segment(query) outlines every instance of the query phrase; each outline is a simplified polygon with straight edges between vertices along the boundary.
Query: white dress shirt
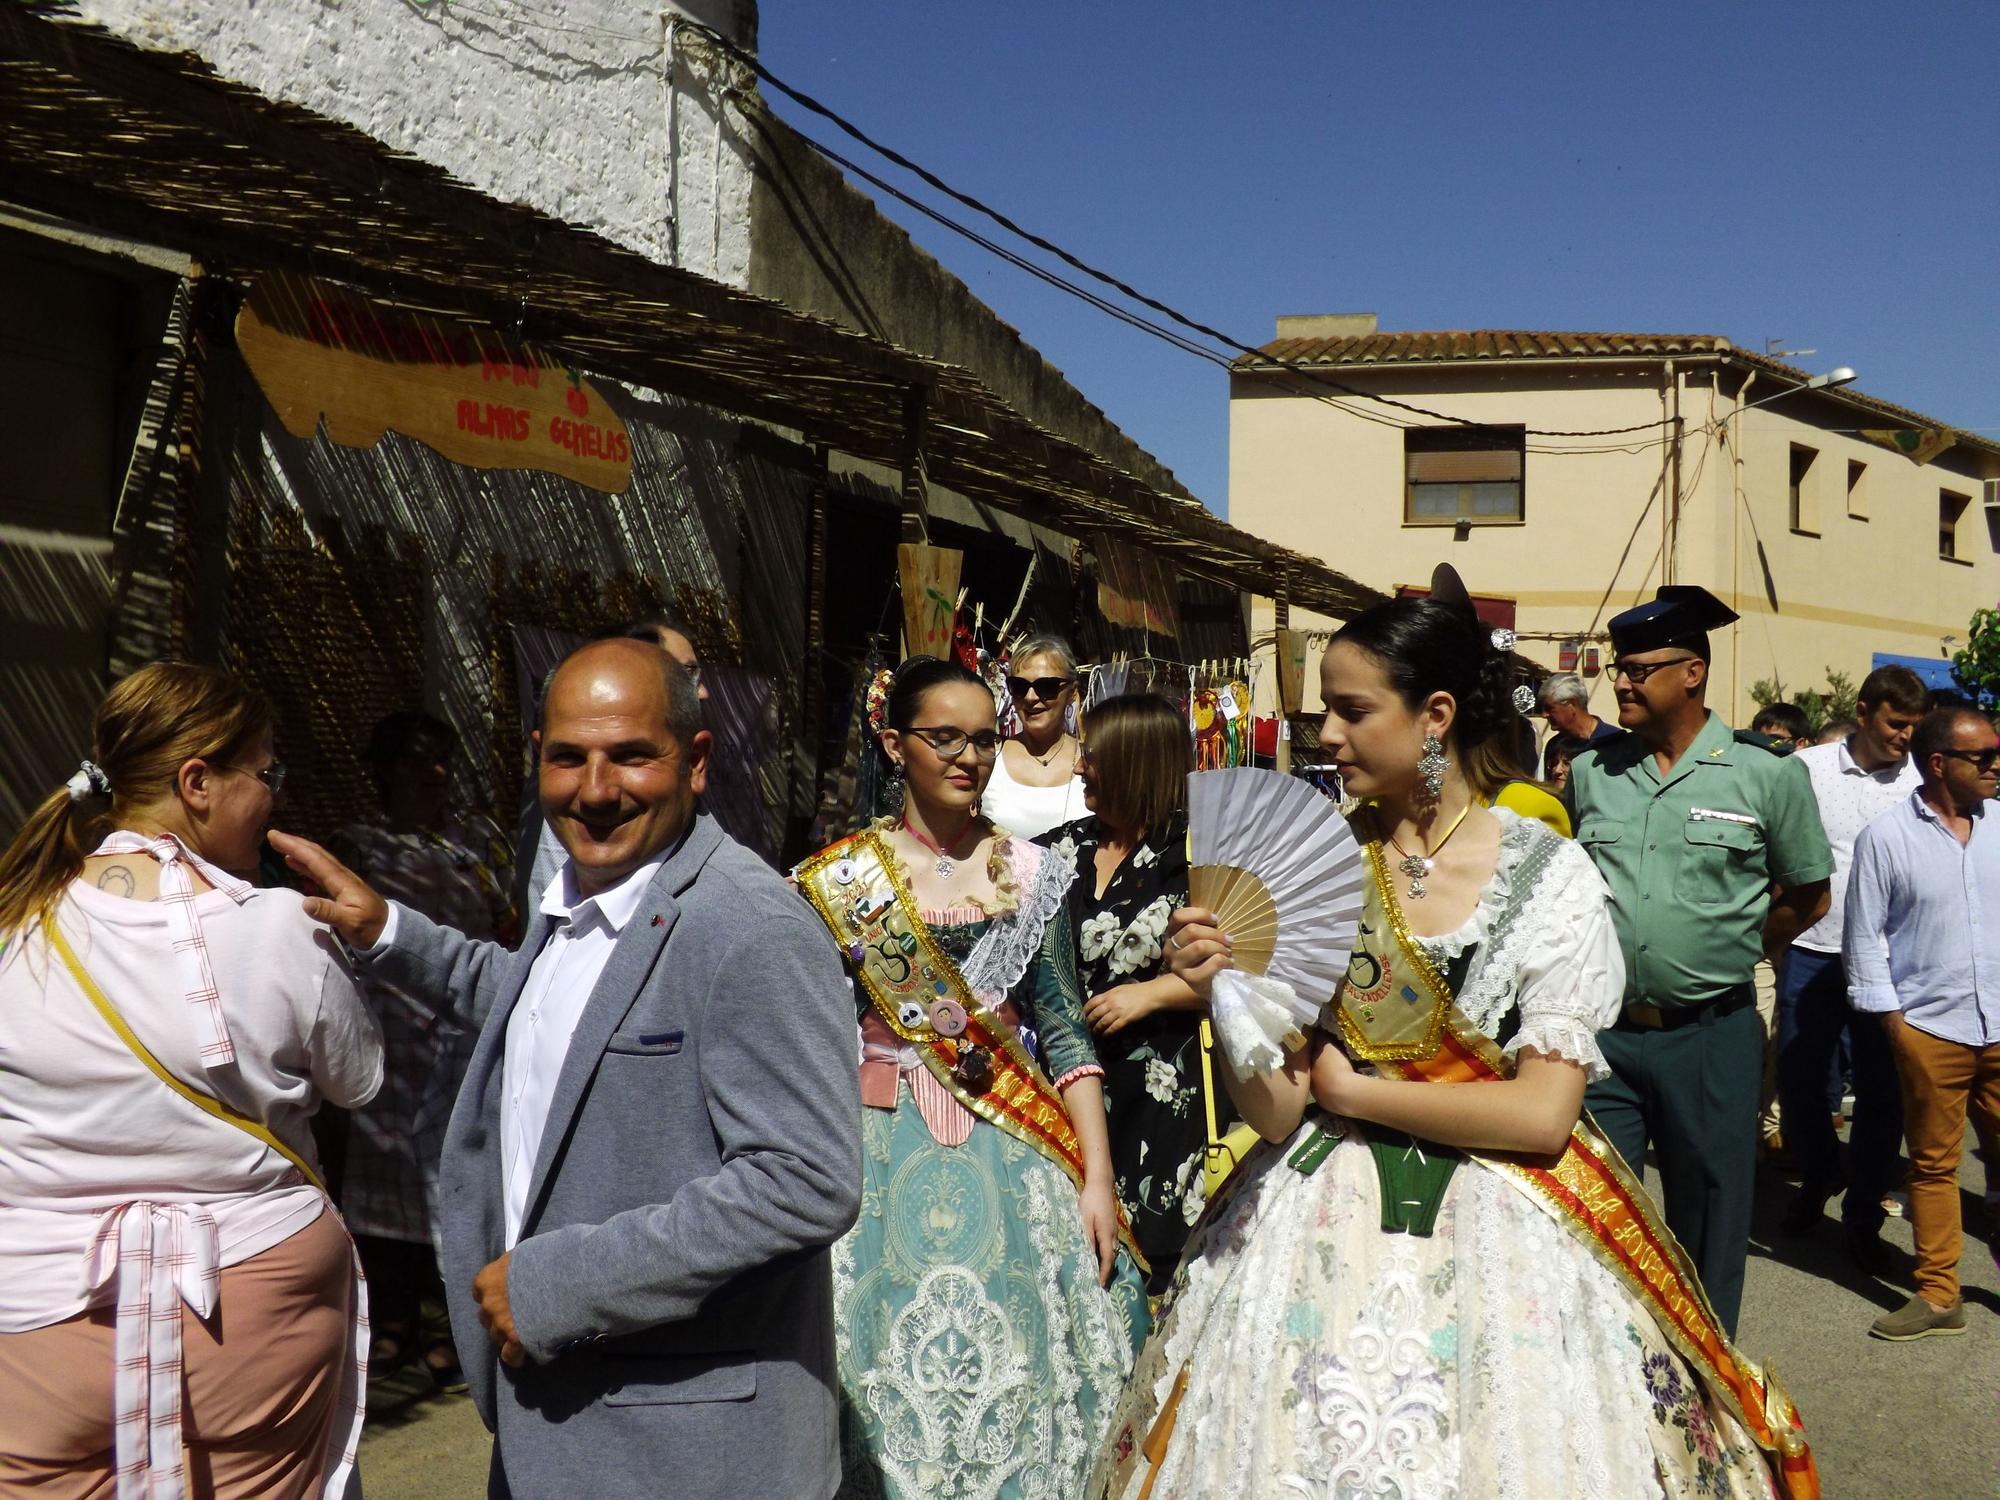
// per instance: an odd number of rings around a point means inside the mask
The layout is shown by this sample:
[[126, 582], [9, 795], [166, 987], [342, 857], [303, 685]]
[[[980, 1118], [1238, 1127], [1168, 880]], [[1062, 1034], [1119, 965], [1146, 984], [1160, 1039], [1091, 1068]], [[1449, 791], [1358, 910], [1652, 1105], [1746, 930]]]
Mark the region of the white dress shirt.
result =
[[1906, 755], [1892, 767], [1870, 772], [1853, 759], [1847, 739], [1829, 744], [1812, 746], [1796, 752], [1796, 759], [1806, 767], [1835, 864], [1827, 912], [1817, 923], [1794, 940], [1795, 945], [1819, 953], [1838, 955], [1842, 950], [1845, 896], [1853, 862], [1856, 837], [1870, 822], [1912, 795], [1921, 780], [1912, 758]]
[[567, 860], [542, 895], [538, 911], [556, 923], [533, 963], [527, 983], [507, 1022], [502, 1071], [501, 1142], [506, 1248], [516, 1245], [525, 1215], [528, 1193], [549, 1110], [573, 1032], [622, 931], [637, 911], [646, 890], [667, 857], [664, 853], [612, 887], [586, 899], [578, 896], [573, 863]]

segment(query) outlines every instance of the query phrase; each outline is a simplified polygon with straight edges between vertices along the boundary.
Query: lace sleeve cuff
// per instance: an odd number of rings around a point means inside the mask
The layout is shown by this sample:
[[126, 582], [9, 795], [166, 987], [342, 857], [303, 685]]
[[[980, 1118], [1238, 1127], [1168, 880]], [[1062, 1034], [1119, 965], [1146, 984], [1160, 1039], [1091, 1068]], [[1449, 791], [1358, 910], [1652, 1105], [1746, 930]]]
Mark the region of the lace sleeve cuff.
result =
[[1507, 1056], [1517, 1058], [1522, 1049], [1531, 1049], [1546, 1057], [1562, 1059], [1583, 1068], [1587, 1081], [1595, 1083], [1609, 1077], [1610, 1070], [1597, 1045], [1595, 1031], [1588, 1022], [1577, 1018], [1546, 1015], [1524, 1020], [1520, 1030], [1502, 1049]]
[[1085, 1078], [1096, 1077], [1101, 1079], [1104, 1075], [1104, 1070], [1100, 1065], [1092, 1063], [1076, 1066], [1063, 1074], [1054, 1081], [1054, 1085], [1059, 1093], [1065, 1090], [1073, 1084]]

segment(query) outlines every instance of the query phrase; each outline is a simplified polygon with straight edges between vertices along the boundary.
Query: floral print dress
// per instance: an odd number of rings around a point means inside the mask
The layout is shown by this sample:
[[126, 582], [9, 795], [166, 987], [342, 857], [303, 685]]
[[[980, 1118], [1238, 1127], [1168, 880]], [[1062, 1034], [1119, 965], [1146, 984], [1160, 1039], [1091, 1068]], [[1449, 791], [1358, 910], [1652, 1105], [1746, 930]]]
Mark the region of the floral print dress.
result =
[[[1208, 1139], [1198, 1011], [1156, 1013], [1095, 1042], [1101, 1065], [1117, 1191], [1153, 1272], [1148, 1288], [1157, 1294], [1169, 1285], [1189, 1233], [1202, 1208], [1204, 1155]], [[1042, 840], [1077, 873], [1069, 892], [1069, 916], [1077, 941], [1077, 963], [1085, 997], [1156, 977], [1164, 968], [1164, 941], [1172, 911], [1188, 900], [1186, 818], [1178, 816], [1137, 845], [1114, 872], [1101, 897], [1096, 892], [1095, 858], [1104, 836], [1095, 816], [1061, 826]], [[1235, 1121], [1234, 1107], [1217, 1077], [1214, 1086], [1218, 1131]]]

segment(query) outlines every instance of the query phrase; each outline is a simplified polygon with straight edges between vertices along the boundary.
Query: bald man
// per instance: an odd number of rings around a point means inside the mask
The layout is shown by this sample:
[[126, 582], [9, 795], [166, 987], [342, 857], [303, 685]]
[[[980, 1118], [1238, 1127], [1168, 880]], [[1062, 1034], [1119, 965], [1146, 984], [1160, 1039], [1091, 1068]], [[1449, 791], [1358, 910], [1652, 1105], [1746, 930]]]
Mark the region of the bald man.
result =
[[440, 1009], [485, 1020], [447, 1132], [441, 1175], [444, 1268], [453, 1325], [479, 1412], [495, 1433], [491, 1495], [831, 1496], [839, 1482], [829, 1248], [858, 1213], [860, 1150], [851, 994], [821, 925], [776, 874], [696, 811], [711, 748], [689, 674], [658, 646], [614, 638], [580, 648], [552, 678], [536, 743], [542, 811], [566, 853], [517, 952], [469, 939], [383, 899], [316, 846], [275, 834], [282, 851], [328, 893], [313, 911], [394, 984], [435, 994]]

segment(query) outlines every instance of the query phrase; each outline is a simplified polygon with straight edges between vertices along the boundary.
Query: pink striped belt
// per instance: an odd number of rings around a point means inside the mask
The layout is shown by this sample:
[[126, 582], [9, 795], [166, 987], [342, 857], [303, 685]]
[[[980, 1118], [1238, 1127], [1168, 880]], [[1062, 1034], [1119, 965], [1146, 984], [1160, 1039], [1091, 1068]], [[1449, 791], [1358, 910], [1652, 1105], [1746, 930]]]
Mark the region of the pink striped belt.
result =
[[[970, 1137], [975, 1117], [971, 1111], [937, 1079], [913, 1046], [903, 1043], [879, 1015], [870, 1010], [860, 1018], [862, 1041], [860, 1069], [861, 1098], [865, 1106], [893, 1110], [897, 1105], [898, 1081], [906, 1082], [920, 1117], [938, 1144], [957, 1148]], [[994, 1014], [1011, 1028], [1018, 1030], [1019, 1010], [1010, 999], [992, 1008]]]

